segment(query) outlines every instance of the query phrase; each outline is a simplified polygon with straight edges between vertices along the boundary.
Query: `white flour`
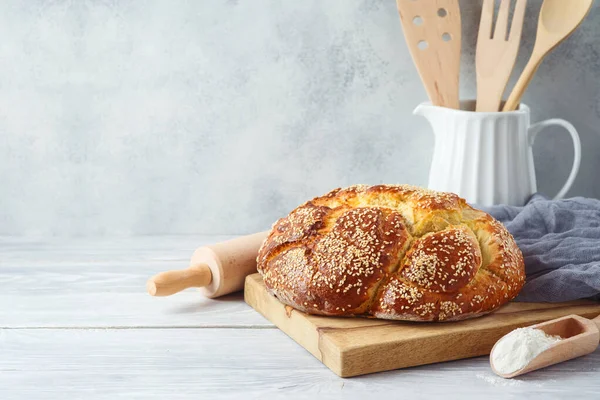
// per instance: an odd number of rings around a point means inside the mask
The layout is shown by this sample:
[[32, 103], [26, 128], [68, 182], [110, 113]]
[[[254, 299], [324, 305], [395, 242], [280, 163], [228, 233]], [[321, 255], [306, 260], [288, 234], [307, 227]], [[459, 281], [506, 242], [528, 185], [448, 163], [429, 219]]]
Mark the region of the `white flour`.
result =
[[502, 338], [495, 346], [491, 355], [491, 359], [495, 369], [502, 374], [509, 374], [523, 368], [535, 357], [555, 343], [562, 339], [558, 336], [551, 336], [540, 330], [531, 328], [520, 328], [511, 332]]

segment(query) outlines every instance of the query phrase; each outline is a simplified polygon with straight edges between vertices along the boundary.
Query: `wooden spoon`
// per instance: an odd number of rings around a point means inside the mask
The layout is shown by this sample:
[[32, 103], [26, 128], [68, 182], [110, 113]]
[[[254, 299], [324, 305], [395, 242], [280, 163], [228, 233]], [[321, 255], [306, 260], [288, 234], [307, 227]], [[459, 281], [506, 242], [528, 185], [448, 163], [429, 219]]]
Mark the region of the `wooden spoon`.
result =
[[397, 0], [397, 5], [405, 38], [412, 57], [428, 95], [433, 105], [457, 109], [460, 107], [459, 100], [459, 79], [461, 44], [461, 20], [458, 0]]
[[536, 370], [568, 360], [594, 352], [599, 345], [600, 337], [600, 315], [592, 320], [587, 319], [576, 315], [567, 316], [531, 326], [531, 328], [539, 329], [550, 335], [560, 336], [563, 339], [553, 345], [531, 360], [529, 364], [521, 369], [509, 374], [504, 374], [497, 371], [494, 367], [491, 356], [490, 361], [492, 370], [498, 375], [505, 378], [511, 378]]
[[519, 48], [526, 7], [528, 0], [517, 0], [508, 38], [507, 33], [509, 11], [511, 0], [502, 0], [500, 6], [494, 31], [492, 36], [492, 27], [494, 12], [494, 0], [484, 0], [482, 10], [477, 41], [476, 56], [477, 94], [476, 112], [495, 112], [499, 111], [502, 96], [515, 64]]
[[504, 106], [502, 111], [514, 111], [518, 106], [523, 94], [545, 56], [573, 32], [581, 23], [589, 11], [594, 0], [544, 0], [539, 16], [536, 40], [531, 57]]

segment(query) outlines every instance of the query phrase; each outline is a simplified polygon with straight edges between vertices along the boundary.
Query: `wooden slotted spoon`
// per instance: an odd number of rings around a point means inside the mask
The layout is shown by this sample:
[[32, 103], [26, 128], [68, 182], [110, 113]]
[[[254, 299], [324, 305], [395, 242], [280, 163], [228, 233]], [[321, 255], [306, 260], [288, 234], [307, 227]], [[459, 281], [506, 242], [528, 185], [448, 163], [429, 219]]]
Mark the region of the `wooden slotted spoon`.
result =
[[458, 0], [397, 0], [397, 5], [405, 37], [412, 57], [432, 104], [455, 109], [459, 109], [459, 80], [461, 41], [461, 25], [460, 12]]
[[502, 96], [515, 64], [519, 48], [527, 0], [517, 0], [508, 38], [507, 34], [509, 11], [511, 0], [502, 0], [500, 6], [494, 31], [492, 36], [492, 25], [494, 13], [494, 0], [484, 0], [482, 10], [477, 41], [476, 56], [477, 94], [476, 112], [498, 112]]
[[[599, 345], [600, 337], [600, 315], [592, 320], [587, 319], [576, 315], [567, 316], [531, 326], [531, 328], [540, 329], [549, 335], [560, 336], [562, 339], [538, 355], [533, 359], [526, 366], [521, 369], [509, 374], [505, 374], [501, 373], [495, 369], [492, 360], [490, 355], [490, 364], [494, 372], [498, 375], [505, 378], [511, 378], [549, 366], [594, 352]], [[493, 355], [494, 349], [491, 350]]]
[[511, 111], [516, 109], [519, 104], [523, 94], [545, 56], [572, 33], [581, 23], [590, 10], [593, 0], [544, 0], [539, 16], [535, 45], [531, 57], [504, 106], [502, 111]]

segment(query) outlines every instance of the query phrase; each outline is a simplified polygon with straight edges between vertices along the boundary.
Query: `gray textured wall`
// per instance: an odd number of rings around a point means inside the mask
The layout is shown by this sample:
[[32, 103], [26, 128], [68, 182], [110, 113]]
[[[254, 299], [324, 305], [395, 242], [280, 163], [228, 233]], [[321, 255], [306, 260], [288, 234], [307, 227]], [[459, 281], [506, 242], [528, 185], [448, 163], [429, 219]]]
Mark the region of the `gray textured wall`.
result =
[[[0, 235], [74, 235], [188, 233], [244, 233], [259, 230], [303, 201], [337, 186], [359, 183], [401, 182], [425, 185], [434, 141], [427, 122], [410, 113], [426, 96], [405, 46], [394, 0], [346, 0], [114, 1], [4, 1], [0, 2]], [[581, 28], [546, 60], [523, 99], [533, 108], [533, 120], [554, 117], [569, 119], [579, 130], [583, 144], [582, 169], [570, 194], [600, 197], [600, 32], [600, 4], [596, 4]], [[540, 190], [555, 193], [568, 173], [573, 155], [568, 137], [558, 130], [539, 138], [535, 151]], [[480, 1], [463, 1], [463, 98], [475, 94], [473, 58]], [[518, 69], [522, 68], [532, 48], [540, 0], [531, 0]]]

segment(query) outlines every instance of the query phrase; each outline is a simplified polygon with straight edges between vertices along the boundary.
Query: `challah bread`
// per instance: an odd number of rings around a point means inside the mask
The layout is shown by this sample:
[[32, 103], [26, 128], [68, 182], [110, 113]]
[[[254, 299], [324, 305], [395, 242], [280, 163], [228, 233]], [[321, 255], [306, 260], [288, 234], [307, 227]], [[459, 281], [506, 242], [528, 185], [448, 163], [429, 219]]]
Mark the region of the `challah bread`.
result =
[[336, 190], [307, 202], [276, 222], [260, 250], [257, 258], [258, 268], [268, 290], [282, 302], [306, 313], [334, 316], [372, 316], [385, 319], [420, 321], [450, 321], [476, 317], [492, 311], [515, 297], [523, 286], [525, 277], [523, 257], [513, 238], [503, 225], [484, 212], [472, 208], [461, 198], [454, 194], [437, 192], [406, 185], [356, 186]]

